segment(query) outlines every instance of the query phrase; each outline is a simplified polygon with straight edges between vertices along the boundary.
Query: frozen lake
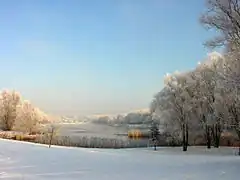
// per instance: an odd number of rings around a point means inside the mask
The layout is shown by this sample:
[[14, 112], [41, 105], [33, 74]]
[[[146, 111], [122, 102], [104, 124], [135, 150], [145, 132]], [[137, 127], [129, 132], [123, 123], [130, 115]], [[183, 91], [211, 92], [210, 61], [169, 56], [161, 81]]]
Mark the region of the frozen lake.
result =
[[117, 150], [95, 149], [73, 148], [57, 147], [47, 148], [47, 146], [6, 140], [0, 140], [0, 179], [27, 180], [76, 180], [135, 180], [144, 180], [148, 179], [155, 180], [228, 180], [240, 179], [240, 157], [234, 155], [233, 149], [229, 148], [225, 148], [218, 150], [214, 149], [207, 153], [205, 148], [190, 148], [189, 153], [183, 153], [180, 148], [159, 148], [157, 152], [150, 149], [123, 149]]
[[115, 135], [119, 133], [123, 133], [127, 134], [127, 129], [122, 127], [117, 127], [119, 128], [108, 126], [109, 125], [104, 125], [92, 123], [85, 123], [81, 124], [61, 124], [59, 125], [60, 129], [59, 133], [62, 135], [66, 136], [77, 137], [82, 136], [95, 137], [114, 138], [120, 138], [122, 137]]

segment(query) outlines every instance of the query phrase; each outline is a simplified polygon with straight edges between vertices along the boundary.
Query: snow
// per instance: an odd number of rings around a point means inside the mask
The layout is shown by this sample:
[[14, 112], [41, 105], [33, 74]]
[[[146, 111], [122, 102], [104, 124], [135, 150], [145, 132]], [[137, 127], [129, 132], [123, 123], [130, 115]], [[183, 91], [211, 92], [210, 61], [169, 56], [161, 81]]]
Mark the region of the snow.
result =
[[234, 150], [230, 148], [223, 148], [219, 150], [213, 149], [209, 152], [204, 148], [190, 148], [188, 153], [181, 152], [181, 148], [158, 148], [158, 152], [148, 148], [132, 149], [121, 149], [117, 150], [111, 149], [95, 149], [73, 148], [61, 147], [53, 146], [49, 149], [46, 145], [41, 145], [5, 140], [0, 140], [0, 179], [35, 180], [79, 180], [77, 179], [86, 180], [145, 180], [147, 179], [154, 180], [227, 180], [238, 179], [240, 175], [240, 157], [234, 155]]

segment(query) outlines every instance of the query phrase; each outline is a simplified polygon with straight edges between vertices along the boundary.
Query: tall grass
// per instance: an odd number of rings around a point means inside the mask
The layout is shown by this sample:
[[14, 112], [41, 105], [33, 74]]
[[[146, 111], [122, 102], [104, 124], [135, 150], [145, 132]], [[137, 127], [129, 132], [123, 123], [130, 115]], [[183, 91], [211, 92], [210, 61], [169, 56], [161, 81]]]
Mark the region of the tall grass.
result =
[[[131, 140], [125, 139], [107, 138], [97, 137], [93, 137], [83, 136], [75, 138], [74, 139], [69, 136], [55, 136], [52, 140], [51, 145], [65, 146], [72, 147], [96, 148], [108, 148], [115, 149], [126, 148], [147, 147], [147, 143], [139, 142]], [[7, 139], [8, 139], [31, 142], [35, 143], [46, 144], [48, 145], [50, 141], [50, 134], [29, 135], [21, 133], [13, 132], [3, 132], [1, 133], [0, 134], [0, 138]]]
[[[81, 136], [83, 137], [78, 137], [78, 139], [72, 140], [72, 138], [68, 136], [55, 136], [52, 141], [52, 145], [68, 146], [73, 147], [95, 148], [109, 148], [113, 149], [128, 148], [143, 147], [147, 147], [147, 143], [143, 144], [138, 143], [134, 143], [131, 141], [127, 140], [110, 138], [93, 137]], [[49, 139], [48, 135], [43, 135], [45, 136], [38, 136], [35, 140], [34, 142], [38, 143], [47, 144], [49, 143]]]

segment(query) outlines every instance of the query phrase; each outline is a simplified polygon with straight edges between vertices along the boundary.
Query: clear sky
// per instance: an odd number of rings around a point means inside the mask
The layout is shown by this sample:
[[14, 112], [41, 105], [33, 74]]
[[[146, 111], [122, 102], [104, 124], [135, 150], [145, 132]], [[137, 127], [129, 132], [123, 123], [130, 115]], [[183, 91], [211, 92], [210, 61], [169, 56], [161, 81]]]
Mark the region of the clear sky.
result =
[[177, 70], [186, 70], [195, 66], [197, 62], [205, 57], [207, 52], [202, 43], [211, 36], [198, 22], [199, 15], [204, 11], [204, 0], [93, 0], [9, 0], [0, 2], [0, 88], [15, 89], [26, 98], [42, 109], [50, 113], [56, 114], [85, 115], [99, 113], [109, 114], [126, 112], [130, 110], [139, 109], [148, 107], [154, 94], [163, 88], [163, 74]]

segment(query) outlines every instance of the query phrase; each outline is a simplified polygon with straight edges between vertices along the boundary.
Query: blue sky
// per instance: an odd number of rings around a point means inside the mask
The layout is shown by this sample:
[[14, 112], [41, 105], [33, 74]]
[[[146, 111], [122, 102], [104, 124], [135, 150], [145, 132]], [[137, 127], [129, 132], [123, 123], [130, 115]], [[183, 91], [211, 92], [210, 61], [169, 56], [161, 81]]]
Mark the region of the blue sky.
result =
[[195, 1], [191, 0], [180, 1], [176, 0], [80, 0], [39, 0], [33, 1], [29, 0], [15, 1], [16, 0], [1, 1], [0, 12], [0, 21], [1, 25], [0, 32], [0, 82], [1, 88], [16, 89], [26, 98], [45, 111], [55, 114], [75, 114], [82, 115], [100, 113], [108, 114], [125, 112], [131, 110], [144, 108], [148, 107], [154, 94], [163, 88], [163, 74], [177, 70], [186, 70], [194, 67], [198, 61], [203, 59], [207, 52], [202, 43], [211, 36], [198, 22], [199, 15], [204, 11], [204, 0]]

